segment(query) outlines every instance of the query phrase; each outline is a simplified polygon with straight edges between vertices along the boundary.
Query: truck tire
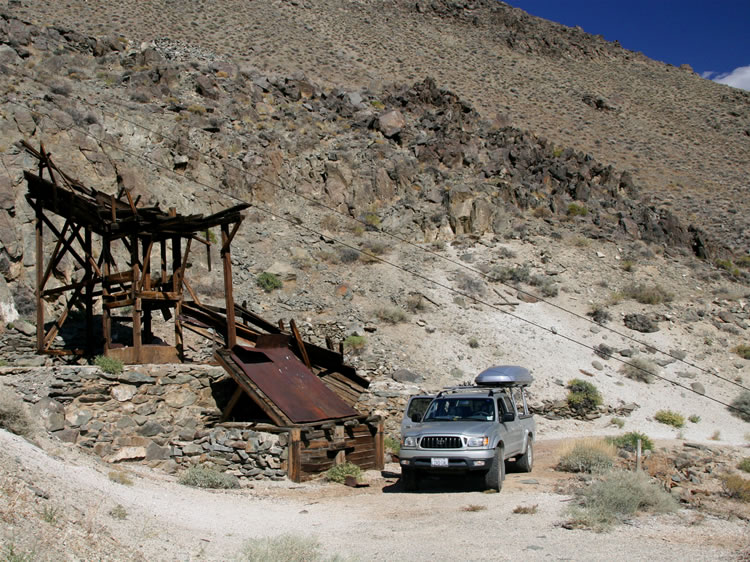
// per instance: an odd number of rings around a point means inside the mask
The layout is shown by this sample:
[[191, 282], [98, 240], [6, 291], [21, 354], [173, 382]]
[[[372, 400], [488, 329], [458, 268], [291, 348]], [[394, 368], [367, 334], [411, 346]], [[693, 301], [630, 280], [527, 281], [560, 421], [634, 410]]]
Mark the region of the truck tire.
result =
[[500, 492], [502, 488], [504, 477], [505, 479], [505, 470], [504, 447], [501, 445], [497, 447], [488, 471], [484, 475], [484, 485], [485, 489], [492, 489]]
[[408, 468], [402, 467], [401, 472], [401, 481], [404, 491], [413, 491], [417, 490], [417, 479], [415, 470]]
[[522, 472], [531, 472], [533, 467], [533, 463], [534, 459], [533, 454], [533, 439], [530, 437], [528, 437], [526, 452], [517, 459], [515, 464], [518, 469]]

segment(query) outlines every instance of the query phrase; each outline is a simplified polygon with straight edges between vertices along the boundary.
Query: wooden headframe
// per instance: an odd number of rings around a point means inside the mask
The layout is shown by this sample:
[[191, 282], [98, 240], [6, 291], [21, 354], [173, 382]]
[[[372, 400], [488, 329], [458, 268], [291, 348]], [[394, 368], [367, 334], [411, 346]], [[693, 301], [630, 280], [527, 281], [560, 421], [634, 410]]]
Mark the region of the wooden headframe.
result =
[[[139, 207], [139, 202], [124, 188], [115, 196], [92, 189], [69, 177], [54, 164], [42, 144], [38, 150], [23, 142], [25, 148], [39, 160], [38, 174], [25, 172], [28, 189], [26, 199], [35, 211], [37, 336], [37, 352], [56, 354], [92, 354], [99, 350], [126, 363], [158, 363], [178, 361], [184, 359], [181, 313], [184, 289], [200, 303], [185, 274], [193, 240], [210, 247], [211, 241], [198, 235], [218, 226], [221, 231], [221, 252], [227, 310], [234, 311], [230, 250], [231, 242], [243, 219], [242, 212], [249, 204], [238, 205], [209, 216], [197, 215], [181, 216], [172, 208], [167, 214], [156, 207]], [[83, 309], [85, 316], [85, 346], [81, 349], [61, 349], [51, 347], [74, 306]], [[152, 345], [152, 315], [159, 311], [165, 320], [174, 319], [175, 345]], [[112, 326], [116, 311], [127, 312], [132, 326], [132, 338], [128, 345], [116, 345], [112, 338]], [[75, 260], [76, 280], [62, 286], [47, 288], [62, 259], [67, 256]], [[58, 300], [67, 296], [65, 306], [48, 329], [45, 325], [44, 300]], [[103, 341], [94, 341], [94, 302], [101, 299]], [[47, 256], [44, 244], [45, 230], [54, 236], [54, 250]], [[227, 317], [227, 330], [230, 341], [234, 338], [234, 318]], [[118, 247], [128, 256], [124, 264], [117, 261]], [[51, 218], [51, 213], [65, 220], [60, 228]], [[158, 263], [151, 257], [156, 250], [159, 256]]]

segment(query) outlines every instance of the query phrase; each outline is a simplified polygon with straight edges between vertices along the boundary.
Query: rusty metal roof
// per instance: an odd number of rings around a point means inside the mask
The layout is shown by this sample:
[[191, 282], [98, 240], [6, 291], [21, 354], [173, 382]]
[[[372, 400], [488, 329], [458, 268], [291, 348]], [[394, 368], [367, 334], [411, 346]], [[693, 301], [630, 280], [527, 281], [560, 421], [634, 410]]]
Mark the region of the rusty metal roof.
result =
[[236, 364], [281, 411], [295, 424], [311, 423], [357, 416], [358, 412], [349, 406], [302, 363], [288, 347], [256, 348], [236, 346], [232, 349], [231, 358]]

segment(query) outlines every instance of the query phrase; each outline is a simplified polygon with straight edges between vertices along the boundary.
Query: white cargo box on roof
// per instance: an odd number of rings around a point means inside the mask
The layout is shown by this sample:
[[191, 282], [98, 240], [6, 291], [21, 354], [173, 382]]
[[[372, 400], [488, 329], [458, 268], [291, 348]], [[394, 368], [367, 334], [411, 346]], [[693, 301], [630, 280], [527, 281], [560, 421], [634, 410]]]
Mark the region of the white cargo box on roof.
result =
[[525, 386], [531, 384], [533, 379], [528, 369], [520, 366], [508, 365], [491, 367], [480, 373], [475, 380], [475, 384], [481, 386]]

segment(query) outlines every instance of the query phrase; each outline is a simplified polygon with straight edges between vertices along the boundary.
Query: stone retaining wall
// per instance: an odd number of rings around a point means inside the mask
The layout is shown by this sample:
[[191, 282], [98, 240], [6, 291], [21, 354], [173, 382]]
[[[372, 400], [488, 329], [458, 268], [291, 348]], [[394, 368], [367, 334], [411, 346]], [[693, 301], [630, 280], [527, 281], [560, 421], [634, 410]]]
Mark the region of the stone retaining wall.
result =
[[127, 367], [119, 374], [104, 373], [98, 367], [70, 367], [0, 368], [0, 382], [13, 386], [26, 401], [32, 403], [33, 416], [40, 419], [50, 434], [65, 442], [74, 443], [91, 451], [111, 463], [138, 461], [174, 473], [193, 465], [211, 466], [241, 478], [262, 479], [281, 479], [287, 476], [288, 431], [270, 425], [236, 424], [220, 424], [220, 412], [215, 399], [216, 388], [227, 376], [221, 368], [202, 365], [153, 365]]

